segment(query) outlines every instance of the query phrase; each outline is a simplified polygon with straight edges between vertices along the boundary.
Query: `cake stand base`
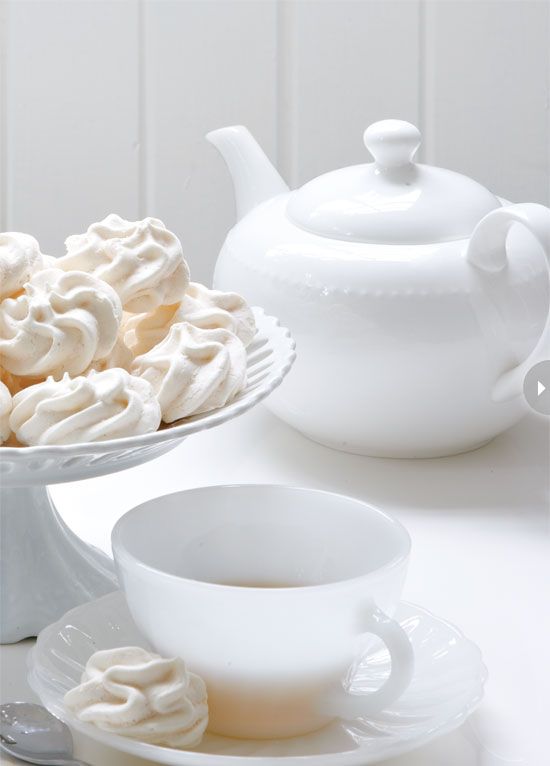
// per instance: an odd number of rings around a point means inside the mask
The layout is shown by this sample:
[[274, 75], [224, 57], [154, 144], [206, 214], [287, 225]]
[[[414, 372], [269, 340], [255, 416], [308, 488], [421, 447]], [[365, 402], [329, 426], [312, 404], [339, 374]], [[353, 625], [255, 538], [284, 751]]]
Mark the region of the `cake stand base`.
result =
[[79, 604], [95, 599], [119, 588], [112, 560], [102, 552], [79, 539], [65, 524], [58, 513], [45, 486], [9, 487], [2, 486], [0, 493], [0, 643], [12, 643], [39, 633], [41, 629], [57, 619], [68, 610]]

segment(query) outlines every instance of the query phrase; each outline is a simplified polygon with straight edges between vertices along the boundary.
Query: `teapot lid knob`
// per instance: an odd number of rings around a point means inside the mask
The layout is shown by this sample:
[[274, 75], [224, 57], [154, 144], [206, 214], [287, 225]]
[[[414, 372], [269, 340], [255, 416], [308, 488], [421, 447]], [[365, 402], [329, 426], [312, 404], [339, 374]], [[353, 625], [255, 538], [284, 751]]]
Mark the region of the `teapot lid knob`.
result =
[[409, 165], [421, 142], [421, 134], [417, 127], [408, 122], [394, 119], [388, 119], [371, 124], [364, 132], [364, 141], [367, 148], [374, 158], [377, 166], [381, 169], [396, 168]]

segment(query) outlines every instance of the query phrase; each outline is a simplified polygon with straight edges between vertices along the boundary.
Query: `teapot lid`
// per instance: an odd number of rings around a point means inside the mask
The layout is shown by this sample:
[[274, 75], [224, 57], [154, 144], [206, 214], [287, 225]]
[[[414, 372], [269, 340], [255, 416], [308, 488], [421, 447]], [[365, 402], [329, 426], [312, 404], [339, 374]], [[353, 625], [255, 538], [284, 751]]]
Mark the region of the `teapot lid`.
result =
[[421, 142], [420, 130], [408, 122], [391, 119], [372, 124], [364, 133], [365, 145], [374, 158], [373, 163], [348, 167], [324, 174], [291, 193], [287, 207], [288, 217], [302, 228], [324, 237], [360, 242], [392, 244], [417, 244], [443, 242], [469, 237], [477, 223], [489, 212], [501, 206], [499, 199], [479, 183], [461, 174], [445, 169], [413, 162], [413, 157]]

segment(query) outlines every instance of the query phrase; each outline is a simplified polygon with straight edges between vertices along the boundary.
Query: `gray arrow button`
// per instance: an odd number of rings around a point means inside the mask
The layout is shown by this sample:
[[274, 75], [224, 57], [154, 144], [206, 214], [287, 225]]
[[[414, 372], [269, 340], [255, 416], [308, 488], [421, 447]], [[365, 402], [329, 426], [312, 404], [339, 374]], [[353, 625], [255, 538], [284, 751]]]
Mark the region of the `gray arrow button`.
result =
[[534, 365], [525, 376], [523, 389], [525, 398], [532, 409], [541, 414], [550, 416], [550, 360], [545, 360]]

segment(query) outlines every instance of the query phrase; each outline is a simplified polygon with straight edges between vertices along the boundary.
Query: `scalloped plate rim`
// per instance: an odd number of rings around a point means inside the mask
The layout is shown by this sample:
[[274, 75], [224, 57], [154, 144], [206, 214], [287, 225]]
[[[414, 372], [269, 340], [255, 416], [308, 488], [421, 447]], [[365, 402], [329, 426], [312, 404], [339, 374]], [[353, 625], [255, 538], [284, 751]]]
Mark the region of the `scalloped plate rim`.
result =
[[[278, 318], [267, 314], [261, 307], [253, 307], [259, 330], [265, 332], [268, 339], [274, 337], [265, 330], [268, 325], [272, 325], [279, 337], [287, 342], [284, 363], [272, 370], [257, 391], [247, 393], [241, 398], [213, 411], [188, 419], [182, 424], [161, 429], [152, 433], [95, 442], [87, 442], [63, 445], [47, 445], [15, 447], [2, 446], [0, 453], [3, 459], [13, 461], [50, 456], [61, 456], [68, 457], [83, 451], [87, 453], [113, 451], [159, 445], [165, 442], [182, 439], [193, 434], [216, 426], [246, 411], [268, 396], [282, 381], [291, 368], [296, 357], [295, 342], [288, 328], [282, 326]], [[272, 344], [272, 352], [278, 348]]]

